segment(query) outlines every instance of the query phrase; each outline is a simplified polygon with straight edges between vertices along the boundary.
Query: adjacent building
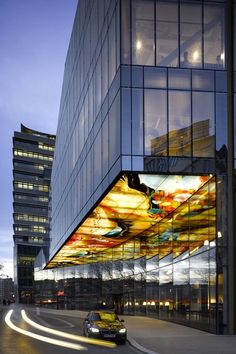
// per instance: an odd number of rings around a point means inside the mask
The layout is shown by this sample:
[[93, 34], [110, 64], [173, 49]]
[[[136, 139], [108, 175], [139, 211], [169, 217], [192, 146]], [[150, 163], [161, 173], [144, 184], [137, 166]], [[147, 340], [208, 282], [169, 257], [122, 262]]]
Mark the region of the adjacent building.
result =
[[25, 303], [31, 303], [34, 301], [33, 288], [33, 282], [34, 260], [42, 247], [46, 255], [48, 254], [49, 244], [49, 194], [51, 171], [53, 159], [55, 140], [55, 136], [30, 129], [21, 124], [21, 131], [14, 133], [13, 142], [13, 215], [14, 222], [13, 226], [14, 230], [14, 281], [16, 302]]
[[45, 270], [35, 269], [37, 301], [51, 306], [87, 309], [102, 307], [113, 308], [119, 313], [152, 316], [217, 333], [236, 333], [234, 227], [234, 165], [233, 74], [233, 12], [232, 2], [221, 0], [190, 1], [186, 0], [79, 0], [65, 66], [52, 177], [52, 207], [50, 256], [44, 260]]
[[0, 305], [6, 305], [11, 303], [15, 301], [14, 296], [14, 291], [13, 282], [12, 278], [6, 277], [1, 277], [0, 280]]

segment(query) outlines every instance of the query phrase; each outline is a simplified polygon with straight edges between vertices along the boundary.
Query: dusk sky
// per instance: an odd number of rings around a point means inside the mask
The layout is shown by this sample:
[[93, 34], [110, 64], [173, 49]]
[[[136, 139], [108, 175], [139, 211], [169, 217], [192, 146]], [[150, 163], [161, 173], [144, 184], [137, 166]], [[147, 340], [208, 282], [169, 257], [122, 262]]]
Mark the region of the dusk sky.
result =
[[4, 264], [3, 274], [13, 277], [13, 250], [12, 185], [12, 138], [15, 131], [20, 131], [20, 123], [30, 128], [48, 133], [56, 134], [60, 98], [65, 60], [71, 32], [77, 4], [77, 0], [0, 0], [0, 120], [1, 124], [0, 135], [0, 149], [1, 153], [0, 164], [0, 254], [0, 264]]

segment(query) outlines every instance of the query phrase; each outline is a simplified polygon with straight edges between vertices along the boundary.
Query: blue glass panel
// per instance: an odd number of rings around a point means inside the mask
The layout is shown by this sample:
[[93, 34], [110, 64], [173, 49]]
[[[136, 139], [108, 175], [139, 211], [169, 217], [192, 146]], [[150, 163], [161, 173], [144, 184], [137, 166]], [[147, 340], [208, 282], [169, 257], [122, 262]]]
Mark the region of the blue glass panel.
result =
[[171, 89], [191, 89], [191, 81], [190, 70], [186, 69], [169, 69], [168, 72], [168, 87]]
[[144, 87], [147, 88], [166, 88], [167, 86], [167, 74], [166, 69], [162, 68], [145, 67], [144, 70]]
[[195, 90], [199, 90], [214, 91], [214, 73], [213, 71], [201, 70], [193, 70], [192, 73], [192, 89]]

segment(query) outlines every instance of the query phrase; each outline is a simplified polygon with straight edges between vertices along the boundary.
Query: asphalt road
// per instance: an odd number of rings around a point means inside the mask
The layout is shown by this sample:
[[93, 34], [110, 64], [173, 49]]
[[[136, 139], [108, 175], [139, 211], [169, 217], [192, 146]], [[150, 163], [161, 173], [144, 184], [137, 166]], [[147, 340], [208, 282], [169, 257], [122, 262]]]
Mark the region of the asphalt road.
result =
[[[139, 352], [137, 350], [130, 346], [128, 342], [124, 345], [118, 345], [113, 348], [102, 346], [104, 345], [93, 344], [65, 337], [66, 334], [70, 334], [78, 336], [82, 336], [82, 321], [80, 318], [72, 317], [66, 316], [68, 317], [53, 314], [40, 312], [35, 309], [31, 309], [27, 308], [26, 313], [27, 317], [36, 324], [44, 326], [38, 329], [34, 327], [26, 321], [27, 319], [22, 318], [21, 308], [16, 306], [10, 307], [7, 306], [0, 309], [0, 354], [68, 354], [72, 354], [77, 352], [93, 354], [97, 353], [101, 354], [109, 353], [119, 354], [117, 353], [128, 354], [134, 354]], [[59, 336], [49, 331], [52, 329], [62, 332], [63, 336]], [[54, 343], [49, 343], [44, 341], [55, 340], [57, 341]], [[29, 336], [37, 334], [40, 337], [34, 338]], [[5, 319], [6, 315], [8, 318], [8, 324], [6, 324]], [[18, 333], [19, 330], [27, 331], [23, 333]], [[73, 348], [68, 348], [67, 346], [72, 344]], [[42, 331], [42, 328], [46, 328], [46, 332]], [[81, 340], [87, 340], [83, 336]], [[11, 317], [9, 311], [12, 310]]]

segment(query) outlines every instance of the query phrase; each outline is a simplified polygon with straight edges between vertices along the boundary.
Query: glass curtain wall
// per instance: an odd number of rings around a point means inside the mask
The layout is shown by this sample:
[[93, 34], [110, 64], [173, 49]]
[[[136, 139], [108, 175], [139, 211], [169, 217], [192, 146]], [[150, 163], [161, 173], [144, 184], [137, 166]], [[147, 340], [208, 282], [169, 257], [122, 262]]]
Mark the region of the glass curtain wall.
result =
[[[225, 69], [225, 24], [224, 1], [200, 1], [172, 0], [168, 1], [154, 0], [132, 0], [123, 2], [123, 21], [126, 25], [122, 25], [122, 38], [125, 38], [122, 48], [122, 64], [145, 65], [156, 66], [204, 68], [211, 69]], [[129, 43], [130, 36], [129, 29], [131, 26], [131, 43]], [[129, 17], [129, 10], [133, 14]]]

